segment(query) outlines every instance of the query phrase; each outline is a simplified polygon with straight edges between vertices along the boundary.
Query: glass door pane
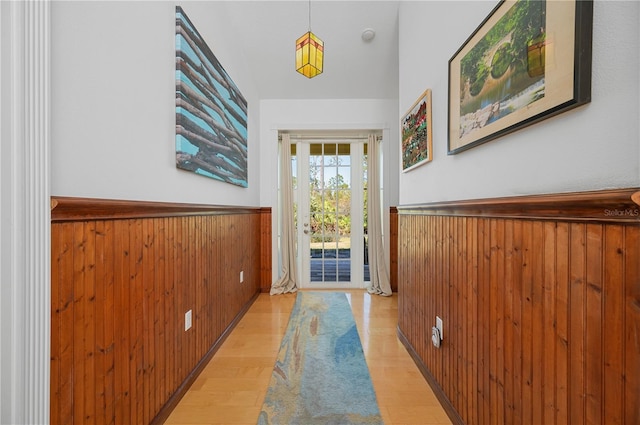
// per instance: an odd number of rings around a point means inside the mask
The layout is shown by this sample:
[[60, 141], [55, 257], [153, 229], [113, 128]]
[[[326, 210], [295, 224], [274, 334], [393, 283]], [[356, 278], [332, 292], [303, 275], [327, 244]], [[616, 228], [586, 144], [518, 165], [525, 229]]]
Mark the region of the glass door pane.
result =
[[310, 145], [309, 166], [309, 214], [311, 234], [310, 243], [310, 282], [351, 282], [351, 258], [350, 254], [351, 240], [351, 189], [349, 183], [351, 179], [351, 170], [350, 145], [335, 143], [319, 143]]
[[362, 165], [363, 147], [364, 143], [350, 142], [324, 142], [298, 142], [296, 164], [298, 168], [297, 189], [298, 235], [300, 282], [302, 288], [335, 288], [364, 287], [363, 272], [364, 251], [365, 246], [363, 228], [363, 176], [365, 172]]

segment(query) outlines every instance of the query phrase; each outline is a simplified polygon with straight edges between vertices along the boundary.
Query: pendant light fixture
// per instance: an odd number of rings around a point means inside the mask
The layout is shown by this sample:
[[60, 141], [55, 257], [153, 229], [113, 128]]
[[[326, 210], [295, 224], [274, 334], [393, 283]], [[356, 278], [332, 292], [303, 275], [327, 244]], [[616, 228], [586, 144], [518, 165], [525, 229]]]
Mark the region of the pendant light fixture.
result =
[[313, 78], [323, 72], [323, 62], [324, 44], [322, 40], [312, 33], [311, 28], [311, 0], [309, 0], [309, 23], [308, 32], [296, 40], [296, 71], [309, 78]]

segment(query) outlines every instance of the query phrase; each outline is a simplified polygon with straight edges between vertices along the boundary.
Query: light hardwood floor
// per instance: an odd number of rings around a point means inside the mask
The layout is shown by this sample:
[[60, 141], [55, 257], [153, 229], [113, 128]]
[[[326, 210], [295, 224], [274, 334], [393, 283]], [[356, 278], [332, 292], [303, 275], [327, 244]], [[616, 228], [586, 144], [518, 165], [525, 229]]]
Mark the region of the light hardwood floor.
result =
[[[261, 294], [220, 348], [167, 420], [165, 424], [256, 424], [280, 345], [295, 298], [295, 294], [275, 296]], [[396, 337], [397, 316], [397, 296], [387, 297], [373, 296], [362, 290], [346, 291], [350, 300], [383, 419], [386, 425], [403, 424], [413, 424], [426, 425], [451, 423], [446, 414], [404, 347]]]

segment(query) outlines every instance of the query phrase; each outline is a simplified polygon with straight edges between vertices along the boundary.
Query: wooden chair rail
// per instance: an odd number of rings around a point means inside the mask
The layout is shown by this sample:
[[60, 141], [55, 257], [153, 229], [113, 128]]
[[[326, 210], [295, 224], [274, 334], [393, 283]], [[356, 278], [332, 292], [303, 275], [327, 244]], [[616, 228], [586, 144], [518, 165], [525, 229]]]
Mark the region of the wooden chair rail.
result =
[[424, 204], [399, 206], [398, 213], [405, 215], [435, 215], [495, 218], [554, 219], [575, 221], [640, 223], [640, 188], [605, 190], [598, 191], [535, 195], [455, 201], [436, 202]]

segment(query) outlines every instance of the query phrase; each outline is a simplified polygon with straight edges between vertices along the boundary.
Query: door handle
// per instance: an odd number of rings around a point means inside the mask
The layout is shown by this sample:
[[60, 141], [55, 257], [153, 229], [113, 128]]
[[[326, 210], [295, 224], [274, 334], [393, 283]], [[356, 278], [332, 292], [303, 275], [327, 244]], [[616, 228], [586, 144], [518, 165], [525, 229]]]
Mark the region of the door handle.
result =
[[305, 234], [309, 234], [309, 231], [305, 229], [303, 232]]

